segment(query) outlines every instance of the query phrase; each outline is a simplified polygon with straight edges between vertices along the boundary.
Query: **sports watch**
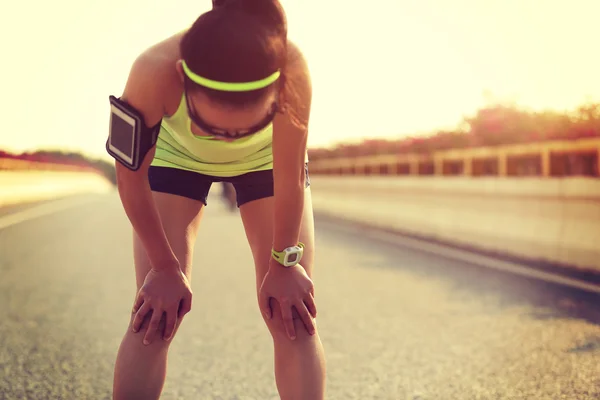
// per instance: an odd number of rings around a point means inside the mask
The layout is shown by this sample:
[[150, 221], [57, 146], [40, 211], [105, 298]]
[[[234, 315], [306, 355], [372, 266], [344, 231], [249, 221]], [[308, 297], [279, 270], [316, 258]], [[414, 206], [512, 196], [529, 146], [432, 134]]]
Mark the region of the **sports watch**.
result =
[[272, 249], [272, 257], [278, 262], [285, 267], [291, 267], [297, 265], [300, 261], [302, 257], [304, 248], [304, 243], [299, 242], [297, 246], [286, 247], [283, 251], [279, 252]]

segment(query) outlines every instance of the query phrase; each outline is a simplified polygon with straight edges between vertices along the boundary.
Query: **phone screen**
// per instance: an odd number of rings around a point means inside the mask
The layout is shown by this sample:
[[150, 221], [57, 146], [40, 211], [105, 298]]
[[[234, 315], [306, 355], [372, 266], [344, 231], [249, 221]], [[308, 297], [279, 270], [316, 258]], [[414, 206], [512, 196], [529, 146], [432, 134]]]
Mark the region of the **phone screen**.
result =
[[110, 135], [109, 145], [112, 151], [118, 154], [132, 164], [134, 156], [135, 134], [135, 129], [133, 123], [136, 123], [132, 120], [128, 122], [128, 115], [121, 115], [120, 110], [116, 110], [111, 114]]

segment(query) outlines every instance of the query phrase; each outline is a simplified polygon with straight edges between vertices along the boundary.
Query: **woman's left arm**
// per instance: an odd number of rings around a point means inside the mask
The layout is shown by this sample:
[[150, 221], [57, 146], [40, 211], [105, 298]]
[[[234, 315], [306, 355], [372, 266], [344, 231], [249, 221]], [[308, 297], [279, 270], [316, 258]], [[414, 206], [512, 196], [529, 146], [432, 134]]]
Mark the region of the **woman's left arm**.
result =
[[[312, 93], [310, 79], [306, 62], [295, 47], [288, 63], [290, 72], [287, 78], [286, 103], [288, 108], [283, 114], [278, 114], [274, 122], [273, 144], [274, 208], [273, 249], [279, 251], [298, 244], [304, 205], [305, 185], [305, 163], [307, 143], [307, 127]], [[317, 312], [314, 300], [314, 285], [301, 264], [286, 268], [271, 256], [268, 271], [263, 280], [259, 293], [259, 300], [261, 309], [267, 319], [273, 318], [273, 311], [270, 306], [270, 299], [274, 298], [280, 305], [283, 324], [290, 339], [294, 340], [296, 336], [293, 315], [293, 307], [297, 311], [308, 333], [312, 336], [316, 332], [313, 319]]]
[[[274, 250], [279, 251], [298, 244], [302, 217], [304, 206], [305, 180], [305, 168], [308, 132], [307, 126], [310, 114], [312, 95], [312, 87], [308, 67], [305, 59], [298, 48], [291, 45], [289, 52], [288, 69], [286, 99], [288, 109], [282, 114], [278, 114], [274, 122], [273, 145], [274, 203], [274, 221], [273, 244]], [[272, 258], [270, 263], [278, 263]]]

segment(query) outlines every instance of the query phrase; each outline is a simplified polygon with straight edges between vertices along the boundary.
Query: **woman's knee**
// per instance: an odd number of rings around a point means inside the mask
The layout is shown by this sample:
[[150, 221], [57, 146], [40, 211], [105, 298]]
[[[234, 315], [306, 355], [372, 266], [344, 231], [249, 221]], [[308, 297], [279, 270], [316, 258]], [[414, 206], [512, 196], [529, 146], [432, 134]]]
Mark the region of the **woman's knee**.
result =
[[[128, 329], [128, 335], [129, 335], [142, 345], [146, 347], [168, 347], [170, 343], [174, 340], [179, 329], [184, 319], [178, 319], [172, 336], [170, 340], [165, 340], [166, 318], [164, 313], [156, 329], [150, 332], [148, 336], [152, 312], [148, 312], [138, 330], [134, 332], [133, 327], [136, 314], [132, 312], [130, 319]], [[144, 344], [144, 339], [149, 337], [151, 339], [151, 343], [147, 345]]]
[[[282, 341], [293, 343], [301, 343], [309, 339], [314, 335], [310, 335], [303, 321], [295, 308], [292, 309], [294, 328], [297, 337], [292, 341], [289, 337], [285, 327], [279, 303], [272, 298], [270, 302], [272, 312], [271, 319], [266, 319], [263, 314], [263, 318], [272, 336], [275, 341]], [[315, 335], [317, 330], [316, 321], [313, 317], [312, 322], [315, 328]]]

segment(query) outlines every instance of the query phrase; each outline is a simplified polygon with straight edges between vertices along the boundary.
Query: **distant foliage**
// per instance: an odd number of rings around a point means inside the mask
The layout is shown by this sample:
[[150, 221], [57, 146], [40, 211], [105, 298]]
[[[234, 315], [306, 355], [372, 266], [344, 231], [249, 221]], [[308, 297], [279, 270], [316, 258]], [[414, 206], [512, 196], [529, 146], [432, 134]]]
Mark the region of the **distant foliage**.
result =
[[572, 140], [591, 137], [600, 137], [600, 104], [586, 104], [569, 113], [561, 113], [549, 111], [539, 112], [528, 111], [509, 105], [495, 104], [479, 110], [475, 115], [464, 119], [460, 125], [462, 127], [453, 131], [439, 131], [423, 136], [385, 140], [381, 139], [366, 140], [358, 144], [341, 144], [332, 149], [320, 148], [313, 148], [308, 151], [311, 160], [330, 158], [362, 156], [382, 154], [428, 154], [438, 151], [451, 149], [538, 142], [552, 140]]
[[111, 182], [116, 185], [116, 173], [114, 163], [105, 160], [89, 158], [80, 153], [74, 152], [67, 152], [52, 150], [40, 150], [33, 152], [26, 152], [19, 154], [15, 154], [0, 150], [0, 158], [9, 158], [34, 162], [39, 162], [53, 164], [58, 164], [75, 167], [95, 170], [101, 173]]
[[[464, 119], [460, 125], [462, 127], [453, 131], [438, 131], [428, 135], [386, 140], [382, 139], [371, 139], [358, 144], [341, 144], [332, 149], [320, 148], [309, 148], [309, 156], [311, 160], [331, 158], [363, 156], [382, 154], [430, 154], [437, 151], [461, 148], [466, 148], [536, 142], [552, 140], [572, 140], [593, 137], [600, 137], [600, 104], [584, 104], [568, 114], [548, 111], [540, 112], [526, 111], [510, 105], [497, 104], [480, 109], [475, 115]], [[11, 158], [48, 163], [55, 163], [80, 167], [92, 168], [102, 173], [116, 185], [116, 174], [113, 162], [89, 158], [79, 153], [45, 150], [15, 154], [0, 150], [0, 158]]]

